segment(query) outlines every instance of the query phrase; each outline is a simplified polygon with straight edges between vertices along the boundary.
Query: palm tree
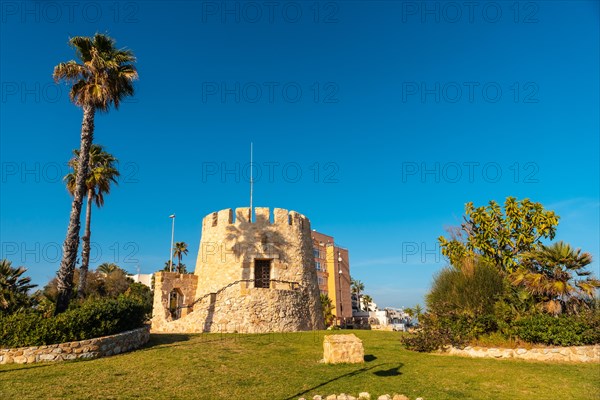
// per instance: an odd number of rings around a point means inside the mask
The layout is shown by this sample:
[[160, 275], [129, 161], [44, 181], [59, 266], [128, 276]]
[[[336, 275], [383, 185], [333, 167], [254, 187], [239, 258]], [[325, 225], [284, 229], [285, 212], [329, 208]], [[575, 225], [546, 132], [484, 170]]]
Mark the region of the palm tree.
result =
[[90, 149], [93, 142], [94, 128], [94, 119], [96, 111], [107, 112], [113, 104], [116, 110], [124, 98], [134, 94], [133, 80], [137, 79], [138, 75], [134, 66], [135, 58], [130, 50], [116, 49], [114, 39], [97, 33], [93, 38], [78, 36], [70, 39], [70, 43], [75, 49], [79, 62], [73, 60], [58, 64], [54, 69], [53, 77], [56, 82], [63, 81], [71, 85], [70, 98], [73, 103], [83, 109], [83, 115], [80, 144], [80, 167], [76, 173], [71, 212], [66, 236], [63, 246], [62, 260], [57, 274], [58, 296], [55, 314], [61, 313], [67, 309], [71, 296], [73, 284], [72, 280], [78, 251], [81, 211], [83, 198], [86, 192], [86, 183], [88, 174]]
[[365, 295], [362, 296], [363, 302], [365, 305], [367, 311], [370, 311], [370, 304], [371, 304], [373, 300], [371, 296], [365, 294]]
[[178, 258], [178, 265], [177, 269], [179, 273], [182, 273], [181, 265], [181, 260], [183, 256], [188, 254], [188, 247], [187, 243], [183, 242], [177, 242], [174, 244], [173, 255], [174, 256]]
[[328, 295], [321, 293], [320, 298], [321, 306], [323, 311], [324, 321], [326, 327], [332, 326], [335, 321], [335, 318], [333, 314], [333, 305], [331, 300]]
[[30, 284], [31, 278], [21, 276], [25, 273], [27, 269], [23, 267], [13, 268], [10, 260], [2, 259], [0, 262], [0, 312], [6, 312], [10, 313], [16, 311], [20, 308], [30, 305], [30, 299], [27, 293], [30, 290], [38, 285]]
[[360, 280], [351, 279], [351, 287], [352, 293], [356, 295], [357, 299], [358, 309], [361, 310], [361, 292], [364, 291], [365, 286], [364, 285]]
[[422, 308], [419, 303], [414, 308], [414, 315], [416, 318], [418, 320], [422, 314]]
[[525, 253], [521, 257], [521, 263], [515, 272], [510, 275], [511, 282], [518, 286], [523, 287], [534, 296], [536, 296], [538, 304], [546, 311], [553, 314], [560, 314], [569, 306], [575, 307], [594, 297], [596, 291], [600, 286], [600, 280], [591, 276], [591, 272], [585, 269], [592, 261], [592, 256], [588, 253], [581, 253], [580, 249], [575, 250], [568, 244], [560, 241], [549, 246], [541, 245], [538, 249]]
[[[95, 202], [98, 208], [102, 207], [104, 203], [104, 194], [109, 194], [111, 183], [119, 184], [116, 178], [120, 175], [115, 165], [118, 161], [116, 158], [104, 150], [103, 146], [93, 143], [90, 150], [88, 176], [86, 181], [87, 193], [86, 215], [85, 230], [82, 239], [82, 263], [80, 269], [78, 292], [78, 296], [82, 298], [85, 292], [90, 254], [91, 228], [91, 218], [92, 202]], [[73, 158], [69, 161], [68, 165], [72, 168], [72, 172], [66, 175], [64, 179], [66, 183], [67, 189], [72, 196], [74, 194], [76, 177], [79, 166], [80, 155], [79, 150], [75, 149]]]
[[[165, 263], [163, 268], [162, 271], [167, 272], [171, 272], [172, 270], [171, 261], [169, 260], [168, 259]], [[187, 269], [186, 264], [181, 263], [180, 266], [177, 267], [178, 272], [183, 274], [187, 273]]]
[[100, 264], [96, 269], [96, 271], [104, 274], [107, 275], [119, 270], [123, 271], [117, 264], [113, 263], [108, 263], [107, 262]]

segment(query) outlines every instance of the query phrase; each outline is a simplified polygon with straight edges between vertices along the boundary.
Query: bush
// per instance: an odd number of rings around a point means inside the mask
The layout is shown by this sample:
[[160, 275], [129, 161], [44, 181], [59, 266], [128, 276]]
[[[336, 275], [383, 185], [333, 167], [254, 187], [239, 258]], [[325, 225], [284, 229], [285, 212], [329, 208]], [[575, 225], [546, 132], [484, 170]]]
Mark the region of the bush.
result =
[[428, 312], [420, 320], [421, 329], [414, 334], [403, 339], [407, 349], [426, 352], [436, 350], [447, 345], [461, 347], [482, 335], [497, 331], [498, 327], [494, 313], [494, 305], [504, 292], [505, 284], [503, 277], [495, 267], [479, 261], [468, 262], [460, 269], [449, 267], [443, 269], [435, 276], [431, 291], [426, 297]]
[[42, 315], [33, 311], [29, 312], [0, 316], [0, 347], [19, 347], [45, 345], [89, 339], [114, 334], [141, 327], [146, 319], [146, 311], [143, 303], [138, 299], [126, 296], [121, 296], [116, 299], [88, 300], [80, 305], [54, 317], [46, 318]]
[[596, 313], [592, 313], [579, 316], [559, 316], [557, 317], [546, 314], [539, 314], [520, 319], [513, 324], [513, 335], [520, 339], [532, 343], [561, 346], [587, 345], [600, 343], [600, 319]]
[[451, 345], [455, 347], [463, 347], [472, 340], [477, 338], [481, 335], [496, 331], [498, 329], [493, 316], [487, 315], [474, 317], [463, 314], [453, 314], [439, 315], [431, 313], [427, 313], [422, 316], [421, 323], [421, 329], [414, 334], [403, 338], [404, 343], [408, 349], [423, 352], [430, 352], [441, 348], [447, 345]]
[[474, 316], [492, 314], [494, 310], [494, 303], [505, 291], [504, 280], [497, 268], [479, 261], [473, 261], [461, 269], [457, 269], [453, 267], [447, 267], [441, 270], [434, 278], [431, 290], [426, 297], [428, 310], [440, 315], [459, 311], [463, 314]]

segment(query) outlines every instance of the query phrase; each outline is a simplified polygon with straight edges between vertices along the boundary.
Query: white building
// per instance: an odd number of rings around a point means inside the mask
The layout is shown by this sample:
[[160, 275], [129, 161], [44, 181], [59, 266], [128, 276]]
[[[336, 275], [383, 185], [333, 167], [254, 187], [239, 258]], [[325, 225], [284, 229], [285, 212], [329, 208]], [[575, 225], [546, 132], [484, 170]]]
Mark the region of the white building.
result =
[[133, 281], [137, 283], [141, 283], [152, 289], [152, 278], [154, 274], [132, 274], [127, 276], [133, 280]]

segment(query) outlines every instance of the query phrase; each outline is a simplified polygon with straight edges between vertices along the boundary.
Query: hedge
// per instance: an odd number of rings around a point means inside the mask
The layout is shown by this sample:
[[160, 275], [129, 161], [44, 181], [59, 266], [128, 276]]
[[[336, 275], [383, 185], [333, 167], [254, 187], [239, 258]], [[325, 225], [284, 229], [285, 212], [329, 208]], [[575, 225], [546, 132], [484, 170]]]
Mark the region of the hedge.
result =
[[598, 315], [591, 315], [584, 318], [573, 316], [559, 316], [557, 317], [545, 314], [539, 314], [515, 321], [513, 328], [513, 332], [514, 336], [531, 343], [561, 346], [588, 345], [600, 343], [600, 325]]
[[34, 312], [19, 313], [0, 316], [0, 347], [9, 348], [45, 345], [83, 340], [110, 335], [142, 327], [146, 319], [146, 311], [143, 303], [139, 299], [123, 296], [115, 299], [90, 300], [77, 307], [50, 318], [45, 318], [41, 314]]

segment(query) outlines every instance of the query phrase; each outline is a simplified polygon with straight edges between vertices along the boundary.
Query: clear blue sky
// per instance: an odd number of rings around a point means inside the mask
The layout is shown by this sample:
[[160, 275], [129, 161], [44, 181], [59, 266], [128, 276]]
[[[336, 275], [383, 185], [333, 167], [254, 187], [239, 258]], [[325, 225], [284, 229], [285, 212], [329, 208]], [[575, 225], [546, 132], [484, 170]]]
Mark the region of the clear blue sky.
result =
[[[174, 1], [114, 2], [1, 2], [0, 77], [2, 85], [1, 114], [1, 256], [27, 267], [36, 284], [43, 285], [57, 270], [72, 201], [59, 178], [67, 172], [65, 164], [78, 144], [82, 111], [69, 102], [67, 87], [52, 84], [53, 65], [75, 57], [67, 42], [70, 36], [108, 33], [137, 54], [140, 77], [135, 98], [96, 120], [95, 140], [120, 159], [123, 177], [100, 211], [94, 209], [92, 267], [104, 261], [115, 262], [131, 272], [153, 273], [169, 257], [170, 213], [177, 213], [175, 240], [189, 242], [190, 253], [183, 262], [194, 268], [203, 216], [215, 210], [248, 205], [247, 167], [250, 141], [254, 142], [255, 160], [262, 174], [255, 187], [255, 205], [293, 209], [309, 216], [315, 229], [333, 236], [350, 251], [352, 276], [365, 282], [366, 290], [380, 306], [410, 306], [421, 303], [435, 272], [445, 265], [435, 240], [447, 227], [459, 224], [467, 201], [482, 205], [492, 199], [502, 202], [508, 195], [538, 201], [561, 216], [557, 237], [592, 253], [596, 274], [599, 266], [599, 3], [595, 1], [551, 1], [529, 2], [477, 2], [473, 9], [461, 2], [346, 1], [342, 2], [227, 2]], [[223, 168], [235, 171], [222, 176]]]

